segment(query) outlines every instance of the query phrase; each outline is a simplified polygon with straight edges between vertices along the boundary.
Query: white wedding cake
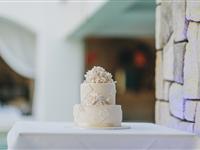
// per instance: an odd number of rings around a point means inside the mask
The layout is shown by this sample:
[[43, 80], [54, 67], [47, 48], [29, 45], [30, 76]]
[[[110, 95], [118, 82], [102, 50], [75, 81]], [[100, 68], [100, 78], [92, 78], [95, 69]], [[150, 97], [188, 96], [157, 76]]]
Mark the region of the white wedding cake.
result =
[[85, 74], [85, 81], [81, 84], [80, 88], [81, 104], [77, 104], [75, 105], [73, 110], [74, 120], [75, 124], [81, 127], [121, 127], [122, 115], [121, 105], [117, 105], [115, 104], [116, 90], [115, 82], [113, 81], [112, 76], [109, 72], [106, 72], [104, 68], [98, 66], [98, 67], [95, 66]]

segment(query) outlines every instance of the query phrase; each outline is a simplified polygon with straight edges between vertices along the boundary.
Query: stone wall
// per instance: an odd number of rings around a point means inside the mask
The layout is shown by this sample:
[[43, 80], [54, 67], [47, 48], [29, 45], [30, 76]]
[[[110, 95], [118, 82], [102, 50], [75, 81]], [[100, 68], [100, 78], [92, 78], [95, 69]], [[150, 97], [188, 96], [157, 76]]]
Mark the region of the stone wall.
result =
[[188, 0], [181, 0], [177, 1], [173, 0], [157, 0], [156, 13], [156, 82], [156, 118], [156, 123], [167, 126], [191, 132], [194, 132], [200, 135], [200, 1]]

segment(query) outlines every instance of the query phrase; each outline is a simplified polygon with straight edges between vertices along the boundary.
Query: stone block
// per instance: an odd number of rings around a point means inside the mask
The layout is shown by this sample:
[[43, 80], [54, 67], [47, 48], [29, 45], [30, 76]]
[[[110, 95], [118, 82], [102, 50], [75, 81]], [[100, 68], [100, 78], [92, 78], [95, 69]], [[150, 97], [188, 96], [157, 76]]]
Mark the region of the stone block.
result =
[[164, 82], [164, 87], [163, 88], [164, 96], [163, 100], [168, 101], [169, 101], [169, 90], [172, 83], [173, 82], [165, 81]]
[[161, 51], [157, 51], [156, 54], [156, 63], [155, 76], [156, 82], [155, 80], [156, 84], [156, 98], [158, 99], [162, 99], [164, 98], [163, 87], [164, 89], [163, 84], [163, 52]]
[[170, 116], [169, 107], [169, 103], [167, 102], [161, 101], [157, 104], [159, 104], [159, 112], [158, 110], [159, 114], [159, 119], [157, 120], [159, 120], [158, 124], [162, 125], [166, 125], [165, 126], [169, 124], [170, 122], [171, 114]]
[[190, 132], [194, 132], [194, 123], [190, 122], [183, 121], [179, 120], [175, 120], [174, 118], [170, 121], [170, 125], [168, 127], [174, 128], [180, 130]]
[[177, 43], [177, 41], [182, 41], [187, 39], [187, 35], [186, 34], [187, 32], [188, 22], [186, 18], [186, 0], [182, 0], [180, 1], [173, 1], [172, 4], [173, 2], [172, 8], [173, 6], [173, 27], [174, 35], [174, 39]]
[[197, 104], [195, 118], [194, 131], [194, 132], [198, 134], [199, 136], [200, 134], [200, 103], [198, 102]]
[[162, 49], [163, 47], [162, 35], [162, 31], [161, 28], [162, 30], [161, 19], [162, 21], [161, 16], [161, 6], [160, 5], [156, 7], [156, 26], [155, 24], [156, 28], [156, 32], [155, 36], [156, 42], [156, 49]]
[[163, 76], [165, 80], [174, 81], [174, 69], [175, 71], [174, 64], [174, 37], [172, 33], [172, 36], [171, 36], [169, 41], [165, 46], [163, 50]]
[[181, 120], [172, 116], [166, 116], [169, 118], [167, 124], [165, 126], [176, 129], [184, 131], [193, 132], [194, 130], [194, 123]]
[[181, 42], [183, 43], [178, 43], [174, 44], [174, 81], [179, 82], [177, 83], [182, 83], [183, 85], [183, 71], [184, 63], [184, 59], [186, 48], [186, 44], [188, 43], [184, 42]]
[[157, 108], [156, 113], [160, 113], [155, 115], [157, 115], [157, 122], [155, 123], [172, 128], [174, 128], [180, 130], [191, 132], [193, 132], [194, 128], [194, 123], [190, 122], [183, 121], [179, 119], [172, 116], [171, 115], [169, 109], [169, 103], [164, 101], [157, 101], [157, 106], [156, 106]]
[[184, 119], [184, 101], [185, 103], [183, 96], [183, 86], [180, 84], [174, 82], [173, 84], [172, 82], [172, 84], [169, 91], [169, 101], [170, 111], [172, 114], [173, 115], [181, 119]]
[[186, 51], [184, 61], [184, 98], [187, 99], [200, 99], [200, 60], [199, 62], [200, 54], [200, 26], [199, 24], [194, 22], [190, 22], [187, 35], [188, 37], [188, 43], [186, 46]]
[[161, 117], [159, 116], [160, 114], [160, 110], [159, 105], [160, 107], [160, 101], [158, 99], [155, 103], [155, 123], [159, 124], [160, 120], [159, 118]]
[[194, 122], [195, 120], [195, 116], [197, 104], [197, 101], [187, 100], [185, 100], [185, 104], [184, 117], [187, 121], [191, 121]]
[[171, 81], [175, 81], [179, 83], [183, 83], [183, 72], [184, 56], [186, 48], [186, 42], [183, 42], [174, 44], [174, 34], [172, 34], [169, 41], [164, 48], [163, 53], [163, 76], [165, 80]]
[[187, 0], [186, 11], [186, 16], [188, 20], [190, 20], [198, 22], [200, 21], [200, 1], [198, 0]]
[[162, 2], [162, 4], [156, 7], [156, 49], [162, 49], [164, 46], [168, 41], [173, 31], [173, 27], [172, 14], [172, 3], [169, 1], [164, 1], [166, 2]]
[[173, 117], [174, 116], [171, 116], [169, 108], [169, 102], [163, 101], [157, 101], [157, 113], [158, 111], [157, 118], [158, 122], [155, 122], [161, 125], [162, 125], [170, 127], [170, 125], [176, 121], [178, 121], [178, 119]]

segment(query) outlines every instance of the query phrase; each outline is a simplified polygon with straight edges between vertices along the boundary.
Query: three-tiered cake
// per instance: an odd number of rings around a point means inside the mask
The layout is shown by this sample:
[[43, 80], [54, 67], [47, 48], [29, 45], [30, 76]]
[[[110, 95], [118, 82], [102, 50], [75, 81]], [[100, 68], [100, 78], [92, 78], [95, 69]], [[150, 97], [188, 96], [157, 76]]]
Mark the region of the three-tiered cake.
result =
[[75, 124], [81, 127], [113, 127], [121, 127], [122, 115], [121, 105], [117, 105], [115, 104], [116, 90], [115, 82], [113, 81], [112, 76], [109, 72], [106, 72], [104, 68], [95, 66], [85, 74], [85, 81], [80, 85], [81, 104], [76, 104], [73, 111], [74, 119]]

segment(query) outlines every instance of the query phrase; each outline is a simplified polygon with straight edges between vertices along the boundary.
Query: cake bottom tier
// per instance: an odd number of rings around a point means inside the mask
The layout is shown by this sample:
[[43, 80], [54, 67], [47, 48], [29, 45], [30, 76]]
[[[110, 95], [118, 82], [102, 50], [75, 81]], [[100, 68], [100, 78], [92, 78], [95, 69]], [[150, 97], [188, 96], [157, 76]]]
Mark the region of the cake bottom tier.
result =
[[80, 104], [76, 104], [74, 107], [73, 111], [74, 119], [75, 124], [81, 127], [120, 127], [121, 125], [122, 117], [122, 113], [121, 106], [119, 105], [111, 105], [93, 106], [88, 106]]

